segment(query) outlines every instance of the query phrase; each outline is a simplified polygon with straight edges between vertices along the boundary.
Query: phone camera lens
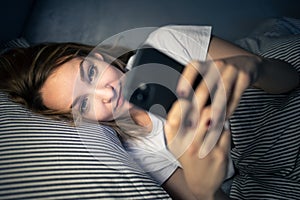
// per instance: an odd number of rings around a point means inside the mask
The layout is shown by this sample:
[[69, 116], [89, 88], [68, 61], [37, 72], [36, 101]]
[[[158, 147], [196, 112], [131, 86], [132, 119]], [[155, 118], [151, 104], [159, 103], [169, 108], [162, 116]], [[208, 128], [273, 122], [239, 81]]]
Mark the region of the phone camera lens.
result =
[[138, 94], [136, 97], [137, 100], [139, 101], [143, 101], [144, 97], [144, 95], [142, 94]]

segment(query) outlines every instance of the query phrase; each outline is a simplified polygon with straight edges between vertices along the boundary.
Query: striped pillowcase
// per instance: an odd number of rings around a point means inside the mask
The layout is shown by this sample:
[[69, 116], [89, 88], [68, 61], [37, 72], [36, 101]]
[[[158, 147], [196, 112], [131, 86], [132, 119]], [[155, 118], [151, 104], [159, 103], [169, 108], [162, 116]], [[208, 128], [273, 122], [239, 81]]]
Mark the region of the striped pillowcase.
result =
[[65, 123], [56, 121], [34, 114], [21, 106], [10, 101], [7, 95], [0, 92], [0, 199], [53, 199], [169, 199], [167, 193], [139, 167], [134, 162], [123, 148], [115, 132], [109, 128], [104, 126], [88, 124], [78, 127], [72, 127]]

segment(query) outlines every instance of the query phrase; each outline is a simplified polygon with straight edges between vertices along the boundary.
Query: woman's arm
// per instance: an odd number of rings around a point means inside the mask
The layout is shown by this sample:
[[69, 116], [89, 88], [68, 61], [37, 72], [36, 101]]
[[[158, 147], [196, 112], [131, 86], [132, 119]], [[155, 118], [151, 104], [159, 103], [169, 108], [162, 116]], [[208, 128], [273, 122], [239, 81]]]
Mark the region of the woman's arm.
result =
[[282, 93], [287, 92], [293, 89], [299, 85], [299, 76], [296, 70], [288, 63], [281, 60], [275, 59], [269, 59], [260, 57], [245, 50], [231, 43], [217, 37], [213, 36], [209, 47], [208, 53], [209, 57], [208, 59], [217, 60], [226, 58], [231, 57], [244, 55], [245, 56], [254, 56], [257, 60], [257, 71], [256, 73], [257, 77], [256, 81], [252, 83], [254, 87], [260, 88], [267, 92], [272, 93]]
[[167, 192], [171, 197], [172, 199], [177, 200], [196, 200], [195, 196], [192, 193], [188, 187], [184, 176], [183, 171], [181, 168], [177, 168], [174, 172], [162, 185], [162, 186]]
[[175, 172], [165, 184], [165, 186], [171, 186], [165, 189], [171, 191], [187, 200], [187, 196], [180, 196], [181, 191], [187, 192], [191, 192], [196, 199], [203, 199], [207, 200], [216, 199], [228, 199], [225, 194], [220, 192], [219, 189], [224, 179], [227, 170], [228, 156], [230, 148], [230, 134], [228, 130], [224, 129], [217, 143], [208, 155], [204, 158], [199, 158], [199, 151], [209, 127], [207, 125], [207, 121], [210, 117], [211, 111], [209, 107], [204, 109], [202, 118], [198, 118], [199, 121], [194, 125], [188, 124], [186, 120], [190, 117], [190, 109], [197, 109], [191, 102], [184, 99], [178, 99], [173, 105], [167, 117], [167, 120], [165, 126], [165, 133], [169, 149], [182, 165], [183, 171], [180, 169]]
[[[168, 193], [171, 197], [172, 199], [177, 200], [197, 200], [200, 199], [193, 195], [186, 182], [185, 179], [183, 171], [181, 168], [178, 168], [172, 175], [162, 186]], [[215, 194], [213, 198], [216, 200], [228, 200], [230, 199], [220, 188]], [[201, 177], [198, 178], [201, 179]]]
[[293, 89], [297, 87], [299, 84], [299, 76], [295, 68], [292, 67], [289, 63], [276, 59], [263, 59], [261, 64], [260, 67], [257, 81], [252, 85], [259, 88], [260, 88], [269, 93], [278, 94], [288, 92]]

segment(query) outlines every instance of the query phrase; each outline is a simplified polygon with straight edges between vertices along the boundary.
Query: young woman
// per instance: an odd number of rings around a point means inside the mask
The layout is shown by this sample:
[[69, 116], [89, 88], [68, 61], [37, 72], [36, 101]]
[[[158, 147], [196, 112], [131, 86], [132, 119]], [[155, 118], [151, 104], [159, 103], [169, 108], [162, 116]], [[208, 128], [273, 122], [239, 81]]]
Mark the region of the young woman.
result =
[[[119, 57], [117, 52], [110, 51], [104, 47], [96, 51], [90, 46], [69, 43], [65, 44], [43, 44], [24, 49], [16, 49], [1, 56], [1, 81], [1, 89], [9, 93], [14, 101], [24, 104], [32, 110], [55, 118], [72, 120], [74, 114], [88, 120], [97, 121], [112, 127], [118, 132], [126, 148], [137, 160], [168, 192], [175, 199], [223, 199], [228, 198], [218, 189], [225, 176], [230, 139], [228, 130], [223, 128], [221, 136], [217, 143], [210, 152], [205, 152], [205, 157], [199, 160], [199, 152], [207, 131], [224, 124], [219, 115], [212, 115], [211, 112], [225, 113], [227, 119], [231, 116], [238, 104], [243, 93], [250, 85], [270, 93], [285, 93], [295, 88], [299, 83], [298, 74], [292, 66], [280, 60], [268, 59], [263, 58], [246, 51], [216, 37], [210, 37], [210, 33], [198, 26], [197, 37], [203, 36], [200, 40], [202, 50], [199, 57], [187, 64], [177, 88], [178, 94], [181, 98], [174, 104], [165, 121], [158, 117], [137, 108], [125, 101], [121, 94], [123, 76], [126, 71], [125, 66], [132, 52], [126, 54]], [[190, 87], [199, 71], [204, 75], [204, 80], [196, 87], [192, 103], [184, 99], [191, 93]], [[165, 44], [166, 31], [156, 31], [152, 36], [157, 42], [156, 44]], [[214, 91], [211, 107], [204, 105], [212, 90]], [[127, 127], [129, 122], [125, 119], [131, 119], [136, 130], [133, 134]], [[185, 27], [181, 29], [167, 29], [167, 33], [173, 33], [182, 30], [186, 31]], [[146, 146], [149, 141], [151, 146], [143, 152], [138, 152]], [[146, 159], [149, 155], [153, 160], [148, 161], [139, 159], [139, 155]], [[154, 162], [160, 161], [155, 166], [146, 167]], [[175, 36], [174, 41], [179, 41], [179, 46], [183, 44], [176, 38], [176, 34], [170, 34]], [[214, 73], [214, 69], [218, 69], [219, 77]], [[177, 149], [186, 149], [178, 153]], [[168, 148], [164, 142], [166, 137]], [[173, 158], [167, 149], [173, 153]], [[160, 146], [159, 152], [155, 147]], [[178, 157], [179, 163], [174, 159]], [[149, 150], [153, 151], [148, 155]], [[194, 34], [196, 29], [192, 29]], [[287, 81], [285, 77], [290, 77]]]

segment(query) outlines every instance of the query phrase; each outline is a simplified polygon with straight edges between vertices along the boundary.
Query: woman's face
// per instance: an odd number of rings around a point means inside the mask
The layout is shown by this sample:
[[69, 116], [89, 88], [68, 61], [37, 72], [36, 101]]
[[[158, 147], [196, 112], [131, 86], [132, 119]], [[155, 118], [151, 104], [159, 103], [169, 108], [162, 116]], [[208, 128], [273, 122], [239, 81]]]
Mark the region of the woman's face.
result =
[[99, 54], [95, 52], [94, 56], [90, 56], [86, 59], [78, 58], [73, 59], [62, 65], [47, 79], [41, 90], [43, 102], [50, 109], [62, 111], [66, 111], [72, 109], [79, 113], [84, 118], [100, 121], [107, 121], [112, 120], [126, 112], [132, 106], [126, 101], [125, 101], [122, 95], [122, 83], [121, 79], [124, 74], [118, 69], [103, 61], [103, 57]]

